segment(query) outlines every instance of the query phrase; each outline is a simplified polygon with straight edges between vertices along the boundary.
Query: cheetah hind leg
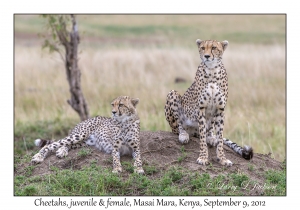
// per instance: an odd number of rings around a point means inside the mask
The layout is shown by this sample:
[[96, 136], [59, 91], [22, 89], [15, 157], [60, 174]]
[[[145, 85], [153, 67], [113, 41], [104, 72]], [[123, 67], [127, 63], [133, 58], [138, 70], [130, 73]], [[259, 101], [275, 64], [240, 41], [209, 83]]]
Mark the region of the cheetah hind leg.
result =
[[[31, 160], [32, 165], [33, 164], [37, 164], [43, 162], [47, 153], [43, 156], [39, 151], [38, 153], [33, 156]], [[51, 140], [40, 139], [36, 139], [34, 142], [34, 144], [38, 147], [42, 148], [54, 142]]]
[[140, 155], [140, 154], [139, 150], [138, 152], [134, 152], [133, 155], [135, 160], [134, 163], [134, 172], [138, 174], [144, 174], [144, 171], [142, 167], [142, 163]]
[[183, 129], [181, 121], [182, 121], [184, 117], [183, 113], [183, 109], [181, 105], [181, 96], [177, 91], [173, 90], [172, 90], [168, 93], [165, 106], [165, 116], [172, 130], [172, 133], [177, 134], [179, 134], [179, 142], [183, 144], [187, 144], [189, 141], [189, 134]]
[[112, 150], [113, 164], [113, 168], [112, 173], [116, 173], [117, 174], [122, 172], [122, 167], [120, 161], [120, 157], [119, 148], [115, 148]]
[[184, 130], [183, 129], [181, 133], [180, 131], [179, 138], [179, 142], [183, 144], [187, 144], [189, 141], [189, 134]]
[[64, 146], [60, 147], [56, 152], [56, 156], [59, 158], [63, 158], [67, 156], [68, 154], [68, 149], [69, 151], [68, 147]]
[[82, 142], [74, 144], [70, 146], [63, 146], [59, 148], [56, 152], [56, 156], [59, 158], [63, 158], [67, 156], [68, 155], [68, 151], [71, 149], [76, 149], [89, 146], [90, 145], [96, 145], [94, 144], [96, 143], [92, 144], [93, 142], [94, 141], [90, 142], [88, 141], [90, 140], [89, 138], [86, 142]]

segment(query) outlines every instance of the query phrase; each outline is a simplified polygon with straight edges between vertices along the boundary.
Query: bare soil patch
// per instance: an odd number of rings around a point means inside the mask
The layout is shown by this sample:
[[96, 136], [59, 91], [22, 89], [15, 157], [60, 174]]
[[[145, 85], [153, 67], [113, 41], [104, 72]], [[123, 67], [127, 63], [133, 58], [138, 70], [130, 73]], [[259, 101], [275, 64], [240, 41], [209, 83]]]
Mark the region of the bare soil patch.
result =
[[[192, 137], [189, 143], [185, 145], [180, 144], [178, 141], [178, 136], [169, 132], [163, 131], [151, 132], [153, 131], [144, 131], [140, 134], [142, 158], [145, 165], [153, 166], [157, 169], [156, 173], [152, 174], [153, 178], [160, 176], [161, 172], [162, 172], [173, 166], [180, 166], [190, 171], [202, 173], [208, 173], [212, 178], [219, 175], [220, 173], [225, 175], [231, 173], [242, 173], [254, 180], [260, 183], [264, 183], [264, 179], [263, 172], [271, 169], [276, 170], [282, 169], [282, 163], [270, 157], [270, 154], [259, 154], [255, 153], [253, 159], [249, 161], [242, 158], [236, 154], [228, 147], [224, 145], [226, 157], [233, 162], [233, 167], [225, 167], [217, 163], [215, 148], [209, 148], [209, 161], [211, 164], [207, 166], [201, 166], [196, 163], [199, 153], [199, 146], [198, 139]], [[112, 169], [111, 155], [103, 153], [94, 148], [89, 148], [90, 150], [87, 155], [80, 155], [80, 149], [73, 150], [69, 151], [69, 155], [63, 159], [59, 159], [53, 154], [46, 158], [44, 162], [34, 167], [32, 176], [54, 173], [50, 168], [54, 166], [60, 169], [66, 169], [81, 170], [84, 166], [88, 166], [93, 160], [103, 167]], [[20, 165], [16, 168], [15, 175], [20, 174], [24, 172], [24, 168], [28, 167], [31, 163], [27, 162]], [[132, 157], [124, 156], [121, 159], [121, 163], [126, 161], [133, 163]], [[122, 175], [124, 177], [128, 176], [129, 171], [123, 170]]]

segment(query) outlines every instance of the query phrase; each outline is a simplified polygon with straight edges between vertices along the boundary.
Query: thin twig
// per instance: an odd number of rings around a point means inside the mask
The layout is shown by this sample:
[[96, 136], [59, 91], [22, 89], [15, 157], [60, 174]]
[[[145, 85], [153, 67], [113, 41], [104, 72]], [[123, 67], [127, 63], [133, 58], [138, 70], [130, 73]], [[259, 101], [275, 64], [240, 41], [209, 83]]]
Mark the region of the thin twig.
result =
[[196, 153], [200, 152], [193, 149], [183, 149], [187, 151], [191, 151]]
[[156, 150], [148, 150], [142, 153], [141, 154], [141, 155], [146, 153], [151, 152], [149, 153], [159, 151], [167, 147], [162, 147]]
[[175, 161], [172, 161], [168, 163], [167, 163], [162, 167], [167, 167], [165, 166], [172, 164], [173, 163], [180, 162], [177, 160], [173, 160]]

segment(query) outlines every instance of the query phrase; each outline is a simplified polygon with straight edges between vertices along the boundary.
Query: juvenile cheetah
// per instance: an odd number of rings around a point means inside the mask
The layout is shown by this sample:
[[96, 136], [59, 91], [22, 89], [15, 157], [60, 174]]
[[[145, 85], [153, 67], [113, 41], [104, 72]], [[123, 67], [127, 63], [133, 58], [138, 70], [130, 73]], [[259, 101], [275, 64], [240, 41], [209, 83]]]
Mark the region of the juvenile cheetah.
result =
[[204, 41], [197, 39], [196, 41], [201, 59], [202, 61], [197, 70], [194, 82], [192, 84], [182, 96], [175, 90], [170, 91], [167, 97], [165, 107], [165, 116], [174, 134], [179, 134], [179, 141], [183, 144], [188, 143], [190, 135], [200, 138], [200, 154], [197, 163], [203, 165], [208, 164], [208, 154], [207, 143], [212, 146], [216, 146], [217, 159], [221, 165], [231, 166], [232, 162], [224, 157], [223, 143], [231, 148], [237, 153], [246, 159], [251, 159], [253, 155], [252, 148], [247, 146], [243, 148], [227, 139], [223, 138], [224, 116], [224, 110], [227, 102], [228, 94], [228, 82], [226, 70], [222, 62], [222, 55], [228, 45], [228, 41], [221, 42], [214, 40], [208, 40]]
[[140, 130], [140, 121], [137, 112], [136, 107], [140, 99], [131, 98], [127, 96], [120, 96], [112, 101], [111, 105], [112, 107], [112, 118], [97, 116], [84, 121], [76, 125], [74, 129], [70, 132], [69, 136], [55, 142], [40, 139], [34, 140], [37, 146], [43, 147], [37, 154], [32, 157], [31, 163], [36, 164], [42, 162], [48, 154], [48, 153], [56, 150], [56, 156], [60, 158], [67, 156], [70, 149], [89, 145], [97, 147], [101, 151], [112, 154], [113, 160], [113, 172], [117, 173], [122, 171], [120, 160], [120, 155], [131, 154], [135, 160], [134, 162], [135, 172], [140, 174], [144, 174], [139, 146], [140, 144], [139, 136]]

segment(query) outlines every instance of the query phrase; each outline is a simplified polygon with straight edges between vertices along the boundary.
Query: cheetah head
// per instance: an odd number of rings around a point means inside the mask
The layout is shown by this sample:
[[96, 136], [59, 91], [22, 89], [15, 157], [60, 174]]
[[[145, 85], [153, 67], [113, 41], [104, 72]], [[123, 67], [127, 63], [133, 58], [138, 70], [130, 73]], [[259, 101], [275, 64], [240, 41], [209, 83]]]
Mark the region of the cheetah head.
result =
[[137, 113], [136, 107], [139, 102], [139, 99], [137, 98], [132, 98], [128, 96], [122, 96], [118, 97], [111, 102], [112, 110], [112, 118], [121, 121], [130, 117], [131, 116], [136, 115]]
[[217, 63], [218, 61], [222, 59], [222, 56], [229, 43], [227, 40], [221, 42], [214, 40], [207, 40], [203, 41], [199, 39], [196, 40], [201, 60], [207, 65], [213, 65]]

